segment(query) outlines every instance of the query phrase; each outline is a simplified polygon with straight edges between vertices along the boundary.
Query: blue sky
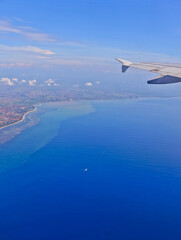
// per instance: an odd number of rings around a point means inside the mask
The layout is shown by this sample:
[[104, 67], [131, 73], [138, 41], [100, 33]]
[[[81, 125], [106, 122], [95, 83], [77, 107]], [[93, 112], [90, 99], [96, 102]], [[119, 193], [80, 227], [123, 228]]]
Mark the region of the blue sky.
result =
[[[134, 0], [130, 1], [114, 0], [51, 0], [38, 1], [33, 0], [29, 1], [19, 0], [0, 0], [1, 15], [0, 22], [0, 50], [1, 54], [0, 63], [0, 67], [3, 74], [12, 74], [17, 73], [17, 69], [31, 74], [33, 69], [40, 74], [44, 72], [55, 75], [62, 71], [63, 76], [69, 78], [74, 77], [78, 78], [85, 77], [88, 73], [92, 77], [98, 76], [110, 78], [111, 73], [113, 78], [118, 78], [120, 67], [114, 60], [115, 57], [120, 57], [135, 61], [144, 61], [181, 62], [181, 19], [180, 14], [181, 2], [176, 0], [151, 0]], [[131, 78], [134, 72], [130, 72], [126, 77]]]

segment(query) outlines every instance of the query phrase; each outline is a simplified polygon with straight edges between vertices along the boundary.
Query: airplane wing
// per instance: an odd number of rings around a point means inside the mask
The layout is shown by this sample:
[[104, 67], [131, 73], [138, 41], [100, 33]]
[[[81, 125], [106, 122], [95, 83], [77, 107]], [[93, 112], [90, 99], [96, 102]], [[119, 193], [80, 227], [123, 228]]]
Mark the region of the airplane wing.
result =
[[165, 84], [181, 82], [181, 65], [177, 64], [162, 64], [152, 63], [148, 63], [134, 62], [136, 63], [131, 62], [118, 58], [115, 59], [120, 62], [122, 65], [122, 72], [126, 72], [126, 70], [130, 67], [144, 70], [160, 74], [159, 76], [151, 80], [147, 81], [148, 84]]

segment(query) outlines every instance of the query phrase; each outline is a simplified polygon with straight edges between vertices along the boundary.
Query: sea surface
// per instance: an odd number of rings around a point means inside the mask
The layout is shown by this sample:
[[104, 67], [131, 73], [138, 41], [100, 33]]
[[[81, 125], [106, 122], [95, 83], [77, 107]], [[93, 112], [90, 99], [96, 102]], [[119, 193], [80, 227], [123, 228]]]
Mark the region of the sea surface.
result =
[[39, 119], [38, 124], [23, 131], [14, 138], [0, 146], [0, 240], [102, 240], [106, 239], [121, 240], [133, 240], [181, 239], [181, 99], [149, 99], [131, 100], [127, 100], [60, 103], [45, 104], [39, 107], [37, 112], [33, 112]]

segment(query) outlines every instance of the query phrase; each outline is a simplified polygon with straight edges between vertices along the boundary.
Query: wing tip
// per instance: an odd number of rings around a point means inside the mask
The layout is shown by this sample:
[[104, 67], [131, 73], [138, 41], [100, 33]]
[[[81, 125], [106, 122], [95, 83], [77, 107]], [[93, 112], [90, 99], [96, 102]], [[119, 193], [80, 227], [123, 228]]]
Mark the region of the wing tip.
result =
[[122, 71], [123, 73], [126, 72], [127, 69], [131, 66], [132, 62], [127, 61], [123, 59], [117, 58], [115, 58], [116, 60], [122, 64]]

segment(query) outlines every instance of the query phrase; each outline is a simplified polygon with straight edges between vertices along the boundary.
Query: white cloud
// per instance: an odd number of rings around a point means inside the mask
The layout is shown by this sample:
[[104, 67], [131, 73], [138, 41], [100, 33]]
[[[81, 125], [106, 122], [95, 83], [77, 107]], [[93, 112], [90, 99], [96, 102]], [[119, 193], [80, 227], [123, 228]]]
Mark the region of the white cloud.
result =
[[50, 35], [43, 33], [38, 32], [34, 29], [30, 27], [24, 26], [15, 26], [8, 21], [2, 20], [0, 20], [0, 32], [8, 32], [13, 33], [24, 36], [25, 37], [30, 40], [34, 41], [38, 41], [51, 42], [56, 41]]
[[3, 32], [10, 32], [14, 33], [21, 34], [21, 30], [19, 30], [19, 29], [12, 26], [11, 25], [8, 21], [2, 20], [0, 20], [0, 31]]
[[47, 34], [43, 33], [31, 32], [23, 32], [23, 35], [29, 39], [33, 41], [40, 41], [44, 42], [42, 41], [47, 42], [53, 42], [56, 40], [52, 38]]
[[35, 85], [37, 81], [38, 80], [33, 79], [35, 80], [29, 80], [29, 85], [31, 86], [35, 86]]
[[12, 81], [17, 82], [18, 82], [18, 79], [16, 78], [12, 78]]
[[2, 68], [6, 68], [21, 67], [29, 67], [33, 65], [31, 64], [27, 63], [29, 64], [23, 63], [0, 63], [0, 67]]
[[51, 83], [49, 84], [56, 82], [50, 78], [51, 79], [46, 80], [45, 83]]
[[0, 81], [4, 83], [4, 85], [14, 86], [13, 85], [15, 84], [10, 80], [12, 79], [2, 77], [0, 80]]
[[0, 44], [0, 50], [3, 51], [19, 51], [28, 52], [40, 54], [47, 55], [51, 55], [56, 53], [52, 52], [49, 50], [40, 49], [40, 48], [32, 46], [26, 46], [12, 47]]
[[100, 81], [96, 81], [96, 84], [100, 84]]
[[45, 56], [36, 56], [36, 58], [41, 59], [47, 59], [49, 57]]
[[54, 80], [50, 78], [51, 79], [46, 80], [45, 83], [49, 86], [53, 85], [56, 86], [57, 85]]
[[87, 86], [91, 86], [94, 85], [90, 82], [86, 82], [85, 85]]
[[24, 79], [20, 81], [22, 82], [20, 83], [26, 83], [26, 80]]

